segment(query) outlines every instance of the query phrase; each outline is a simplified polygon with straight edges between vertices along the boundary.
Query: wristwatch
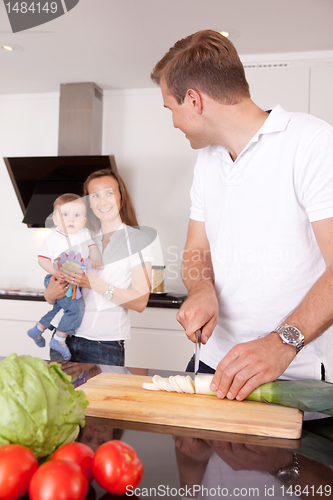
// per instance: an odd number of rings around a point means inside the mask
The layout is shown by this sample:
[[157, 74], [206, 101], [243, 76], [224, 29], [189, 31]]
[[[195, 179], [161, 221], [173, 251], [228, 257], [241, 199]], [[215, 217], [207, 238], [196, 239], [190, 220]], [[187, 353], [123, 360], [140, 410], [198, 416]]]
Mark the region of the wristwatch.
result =
[[288, 484], [292, 482], [297, 479], [300, 475], [301, 470], [300, 469], [300, 465], [297, 454], [293, 452], [293, 461], [292, 465], [287, 467], [281, 468], [274, 474], [274, 477], [284, 484]]
[[113, 297], [114, 291], [114, 287], [111, 285], [110, 285], [107, 291], [103, 294], [103, 298], [106, 300], [111, 301]]
[[304, 337], [300, 331], [295, 326], [285, 324], [280, 326], [274, 330], [279, 335], [283, 342], [283, 343], [295, 346], [296, 348], [296, 354], [298, 354], [300, 350], [304, 347]]

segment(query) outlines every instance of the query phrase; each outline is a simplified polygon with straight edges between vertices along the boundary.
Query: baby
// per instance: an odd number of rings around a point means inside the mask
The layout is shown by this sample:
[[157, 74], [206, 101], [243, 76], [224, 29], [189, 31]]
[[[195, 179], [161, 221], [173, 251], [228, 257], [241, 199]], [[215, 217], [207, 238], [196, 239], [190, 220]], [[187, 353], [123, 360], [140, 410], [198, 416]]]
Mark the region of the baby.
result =
[[[67, 252], [74, 250], [75, 254], [80, 253], [83, 259], [89, 257], [93, 268], [103, 268], [100, 253], [90, 235], [88, 229], [84, 227], [86, 222], [86, 208], [84, 200], [75, 194], [69, 193], [59, 196], [54, 203], [53, 221], [56, 227], [46, 238], [39, 251], [38, 260], [39, 265], [48, 273], [44, 281], [46, 289], [52, 275], [61, 282], [66, 281], [63, 273], [53, 265], [62, 252]], [[56, 332], [50, 342], [50, 347], [61, 354], [65, 361], [70, 360], [71, 355], [65, 341], [68, 335], [72, 336], [82, 321], [84, 310], [83, 298], [74, 298], [67, 296], [56, 301], [51, 311], [44, 315], [36, 325], [27, 332], [28, 336], [32, 338], [39, 347], [45, 347], [45, 340], [42, 334], [47, 328], [52, 329], [51, 322], [55, 315], [63, 308], [64, 313], [60, 320]]]

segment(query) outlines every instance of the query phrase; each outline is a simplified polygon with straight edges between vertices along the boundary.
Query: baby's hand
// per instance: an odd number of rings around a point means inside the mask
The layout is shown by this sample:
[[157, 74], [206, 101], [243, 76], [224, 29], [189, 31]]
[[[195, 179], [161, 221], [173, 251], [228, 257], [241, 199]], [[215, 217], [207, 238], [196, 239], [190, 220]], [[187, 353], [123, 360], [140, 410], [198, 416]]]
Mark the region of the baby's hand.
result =
[[60, 283], [64, 283], [67, 282], [65, 274], [59, 270], [55, 270], [54, 277], [55, 275], [56, 280], [60, 282]]
[[102, 261], [100, 260], [94, 260], [91, 265], [93, 269], [100, 270], [104, 269], [104, 265]]

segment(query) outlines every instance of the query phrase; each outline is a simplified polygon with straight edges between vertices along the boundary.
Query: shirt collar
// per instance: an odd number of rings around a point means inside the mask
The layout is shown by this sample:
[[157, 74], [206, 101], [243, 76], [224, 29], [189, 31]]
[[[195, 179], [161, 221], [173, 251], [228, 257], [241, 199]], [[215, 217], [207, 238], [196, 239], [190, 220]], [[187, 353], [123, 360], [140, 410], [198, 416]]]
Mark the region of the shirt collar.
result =
[[285, 111], [280, 105], [276, 105], [271, 111], [268, 116], [263, 125], [259, 130], [256, 135], [261, 135], [276, 132], [284, 131], [286, 128], [293, 114], [294, 113]]
[[60, 230], [59, 227], [56, 227], [56, 232], [63, 236], [67, 237], [65, 238], [69, 237], [69, 235]]
[[[94, 239], [101, 241], [103, 237], [103, 232], [102, 234], [101, 227], [97, 234], [95, 234]], [[124, 223], [121, 223], [121, 224], [114, 232], [110, 233], [110, 239], [114, 233], [122, 229], [124, 229]]]
[[[261, 135], [277, 132], [281, 132], [285, 130], [290, 120], [293, 113], [285, 111], [280, 105], [276, 105], [270, 112], [262, 127], [258, 131], [252, 138], [244, 149], [243, 151], [247, 150], [251, 143], [258, 142]], [[218, 145], [211, 145], [212, 153], [214, 155], [218, 155], [222, 158], [224, 157], [229, 158], [230, 156], [228, 150], [224, 146]]]

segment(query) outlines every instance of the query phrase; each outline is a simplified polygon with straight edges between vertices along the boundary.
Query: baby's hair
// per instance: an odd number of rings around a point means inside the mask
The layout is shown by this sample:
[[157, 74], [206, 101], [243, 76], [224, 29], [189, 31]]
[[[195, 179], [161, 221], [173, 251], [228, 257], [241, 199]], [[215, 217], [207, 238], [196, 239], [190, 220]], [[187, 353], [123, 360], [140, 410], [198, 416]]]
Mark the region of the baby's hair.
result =
[[71, 193], [66, 193], [62, 195], [61, 195], [54, 201], [53, 208], [54, 212], [55, 212], [57, 208], [61, 207], [63, 205], [71, 202], [80, 200], [85, 206], [84, 200], [79, 196], [79, 195]]

